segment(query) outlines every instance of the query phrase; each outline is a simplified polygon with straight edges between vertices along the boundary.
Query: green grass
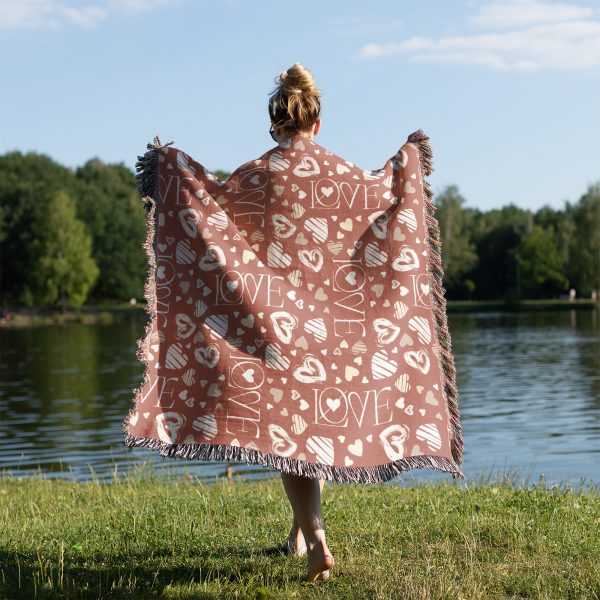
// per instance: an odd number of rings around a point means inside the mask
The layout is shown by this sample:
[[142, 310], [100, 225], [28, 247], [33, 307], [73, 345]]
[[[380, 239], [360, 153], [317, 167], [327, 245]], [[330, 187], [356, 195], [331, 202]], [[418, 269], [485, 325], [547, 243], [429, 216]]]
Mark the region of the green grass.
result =
[[447, 312], [470, 312], [493, 311], [541, 311], [562, 309], [562, 310], [585, 309], [600, 309], [600, 302], [594, 302], [590, 299], [579, 299], [572, 301], [561, 299], [543, 299], [535, 300], [525, 299], [520, 302], [514, 303], [508, 303], [501, 300], [471, 300], [447, 300]]
[[496, 482], [459, 483], [449, 479], [407, 487], [326, 483], [321, 501], [328, 542], [336, 561], [329, 581], [310, 585], [299, 580], [305, 569], [305, 559], [287, 557], [275, 550], [288, 533], [292, 514], [279, 477], [250, 481], [219, 481], [211, 485], [193, 477], [168, 478], [140, 473], [103, 483], [45, 479], [0, 478], [0, 598], [200, 598], [264, 599], [268, 598], [405, 599], [500, 599], [505, 598], [600, 599], [600, 488], [594, 483], [587, 489], [564, 486], [547, 487], [543, 480], [528, 487], [517, 487], [508, 477]]
[[[38, 325], [53, 325], [71, 323], [100, 324], [111, 324], [136, 319], [145, 321], [148, 317], [145, 311], [145, 302], [139, 302], [135, 305], [121, 302], [105, 303], [85, 305], [76, 310], [70, 308], [64, 313], [56, 308], [47, 308], [5, 307], [10, 314], [10, 318], [0, 322], [0, 327], [14, 327]], [[578, 309], [600, 309], [600, 302], [593, 302], [588, 299], [578, 299], [573, 302], [561, 299], [550, 299], [546, 300], [524, 300], [520, 303], [508, 304], [500, 300], [481, 301], [457, 300], [447, 300], [447, 312], [515, 311], [550, 310], [563, 309], [567, 310]]]
[[139, 302], [134, 305], [127, 303], [109, 303], [89, 305], [85, 305], [77, 309], [68, 309], [63, 313], [59, 308], [45, 307], [28, 308], [24, 307], [10, 307], [4, 308], [11, 316], [0, 323], [0, 327], [25, 327], [35, 325], [55, 325], [71, 323], [98, 324], [105, 324], [118, 323], [131, 320], [146, 320], [148, 317], [145, 311], [145, 303]]

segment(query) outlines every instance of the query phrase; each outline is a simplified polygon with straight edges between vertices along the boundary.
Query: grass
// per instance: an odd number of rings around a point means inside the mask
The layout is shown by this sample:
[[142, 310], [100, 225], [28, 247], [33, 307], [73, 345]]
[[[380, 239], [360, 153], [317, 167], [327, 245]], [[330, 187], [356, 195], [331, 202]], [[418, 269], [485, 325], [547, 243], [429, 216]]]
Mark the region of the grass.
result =
[[24, 327], [42, 325], [58, 325], [70, 323], [95, 324], [107, 324], [118, 323], [130, 320], [144, 320], [148, 318], [145, 309], [145, 305], [142, 301], [132, 305], [128, 303], [114, 303], [85, 305], [77, 309], [68, 308], [64, 313], [59, 308], [45, 307], [8, 307], [4, 309], [9, 316], [0, 322], [0, 327]]
[[600, 302], [595, 302], [590, 299], [578, 299], [574, 301], [570, 301], [566, 299], [525, 299], [515, 303], [508, 303], [501, 300], [447, 300], [447, 312], [470, 312], [493, 311], [542, 311], [562, 309], [562, 310], [585, 309], [600, 309]]
[[[132, 319], [143, 320], [148, 319], [143, 301], [131, 306], [129, 303], [108, 303], [84, 305], [79, 309], [68, 309], [64, 313], [59, 309], [47, 307], [28, 308], [24, 307], [8, 307], [4, 309], [9, 313], [9, 317], [0, 321], [0, 327], [24, 327], [38, 325], [55, 325], [71, 323], [98, 324], [109, 324], [127, 321]], [[524, 300], [520, 303], [514, 304], [508, 304], [501, 300], [478, 301], [460, 300], [447, 300], [447, 312], [515, 311], [550, 310], [563, 309], [567, 310], [578, 309], [600, 309], [600, 302], [594, 302], [589, 299], [578, 299], [572, 302], [562, 299], [550, 299], [546, 300]]]
[[439, 483], [389, 485], [325, 484], [322, 501], [327, 540], [336, 560], [329, 582], [310, 584], [299, 581], [305, 570], [305, 559], [284, 556], [276, 550], [289, 531], [292, 513], [279, 477], [256, 480], [222, 480], [210, 485], [193, 476], [174, 478], [140, 473], [102, 483], [96, 479], [87, 483], [45, 478], [22, 479], [5, 477], [0, 480], [0, 598], [70, 598], [265, 599], [269, 598], [402, 599], [500, 599], [505, 598], [600, 599], [600, 487], [573, 490], [569, 485], [547, 487], [543, 480], [529, 487], [518, 487], [509, 479], [468, 483], [444, 479]]

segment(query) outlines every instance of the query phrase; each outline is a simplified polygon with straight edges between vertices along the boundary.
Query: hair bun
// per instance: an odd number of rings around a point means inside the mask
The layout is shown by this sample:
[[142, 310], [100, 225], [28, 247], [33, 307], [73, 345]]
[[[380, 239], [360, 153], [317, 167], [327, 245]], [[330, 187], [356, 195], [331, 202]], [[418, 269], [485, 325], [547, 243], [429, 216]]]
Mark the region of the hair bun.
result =
[[315, 87], [314, 78], [311, 72], [297, 61], [293, 66], [281, 73], [276, 80], [277, 86], [271, 93], [268, 109], [271, 120], [282, 128], [285, 134], [298, 131], [308, 131], [319, 117], [320, 107], [321, 91]]
[[316, 89], [314, 83], [314, 78], [311, 72], [298, 62], [286, 71], [282, 72], [279, 77], [281, 86], [288, 94], [315, 93]]

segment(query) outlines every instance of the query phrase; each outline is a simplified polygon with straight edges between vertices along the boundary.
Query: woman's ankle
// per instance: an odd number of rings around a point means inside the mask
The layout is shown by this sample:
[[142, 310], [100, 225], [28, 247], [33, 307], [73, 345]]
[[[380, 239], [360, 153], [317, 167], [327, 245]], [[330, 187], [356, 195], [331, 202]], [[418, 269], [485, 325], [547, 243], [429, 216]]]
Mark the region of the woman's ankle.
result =
[[321, 550], [327, 551], [327, 544], [326, 542], [325, 531], [322, 529], [311, 532], [309, 539], [305, 535], [305, 541], [307, 548], [310, 553], [323, 549]]

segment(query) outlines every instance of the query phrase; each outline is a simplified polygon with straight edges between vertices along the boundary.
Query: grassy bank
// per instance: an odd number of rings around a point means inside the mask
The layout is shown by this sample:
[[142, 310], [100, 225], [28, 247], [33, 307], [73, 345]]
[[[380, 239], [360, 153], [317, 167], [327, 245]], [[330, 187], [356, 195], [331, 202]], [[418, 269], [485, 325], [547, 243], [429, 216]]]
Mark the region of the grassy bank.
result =
[[8, 307], [4, 308], [3, 318], [0, 318], [0, 327], [17, 327], [41, 325], [57, 325], [71, 323], [98, 324], [107, 324], [132, 320], [144, 320], [148, 318], [145, 309], [145, 303], [141, 302], [133, 305], [126, 303], [113, 303], [90, 305], [85, 305], [78, 309], [68, 309], [63, 312], [59, 309], [51, 308], [42, 308]]
[[305, 559], [287, 557], [277, 551], [291, 525], [291, 511], [279, 478], [255, 481], [223, 481], [209, 486], [196, 479], [170, 480], [138, 476], [105, 484], [36, 479], [0, 479], [0, 598], [229, 598], [442, 599], [513, 598], [600, 599], [600, 487], [573, 490], [567, 486], [549, 488], [542, 482], [522, 490], [509, 481], [457, 485], [450, 480], [410, 487], [342, 485], [326, 484], [323, 493], [323, 514], [330, 547], [336, 559], [329, 581], [311, 585], [298, 581], [305, 570]]
[[595, 302], [590, 299], [579, 299], [574, 301], [570, 301], [566, 299], [540, 299], [536, 300], [523, 300], [517, 303], [508, 303], [501, 300], [482, 301], [452, 300], [447, 301], [447, 312], [514, 311], [534, 311], [557, 310], [588, 309], [600, 309], [600, 301]]
[[[77, 310], [68, 310], [64, 312], [57, 309], [47, 308], [28, 308], [20, 307], [4, 308], [5, 314], [4, 318], [0, 318], [0, 328], [38, 325], [75, 323], [98, 324], [106, 324], [134, 319], [147, 319], [147, 314], [144, 309], [144, 303], [138, 303], [134, 305], [127, 304], [109, 304], [87, 305]], [[473, 301], [451, 300], [447, 301], [447, 312], [453, 312], [512, 311], [550, 310], [563, 309], [600, 309], [600, 303], [585, 299], [573, 301], [552, 300], [525, 300], [517, 304], [508, 304], [502, 301]]]

